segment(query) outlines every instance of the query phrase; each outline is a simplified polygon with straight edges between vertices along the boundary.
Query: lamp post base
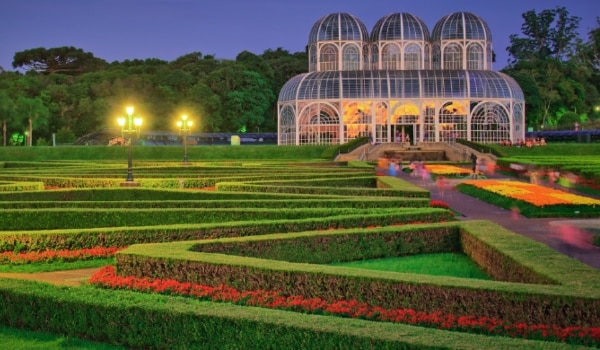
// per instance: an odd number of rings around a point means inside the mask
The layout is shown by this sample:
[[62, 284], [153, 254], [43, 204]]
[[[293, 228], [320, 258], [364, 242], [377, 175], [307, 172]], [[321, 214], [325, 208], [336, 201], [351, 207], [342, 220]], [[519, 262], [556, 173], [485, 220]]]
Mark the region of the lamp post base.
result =
[[141, 183], [139, 182], [130, 181], [120, 182], [120, 187], [140, 187]]

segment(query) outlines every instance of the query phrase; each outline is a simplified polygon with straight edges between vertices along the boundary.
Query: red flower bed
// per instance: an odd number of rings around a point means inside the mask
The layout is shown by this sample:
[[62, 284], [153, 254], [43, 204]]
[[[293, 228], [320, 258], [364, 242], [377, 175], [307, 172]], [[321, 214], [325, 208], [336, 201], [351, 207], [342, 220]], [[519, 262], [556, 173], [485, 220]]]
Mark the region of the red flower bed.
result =
[[41, 252], [32, 252], [20, 253], [6, 252], [0, 253], [0, 263], [19, 264], [24, 264], [40, 262], [67, 261], [88, 260], [96, 258], [103, 258], [113, 256], [118, 251], [124, 249], [124, 247], [118, 248], [107, 248], [100, 247], [95, 248], [72, 250], [49, 250]]
[[430, 206], [433, 207], [440, 208], [449, 209], [449, 204], [443, 201], [439, 200], [431, 200], [430, 202]]
[[555, 341], [592, 346], [600, 346], [600, 328], [586, 327], [569, 327], [565, 328], [548, 325], [511, 324], [504, 321], [481, 317], [445, 315], [440, 312], [428, 313], [405, 309], [389, 310], [352, 300], [346, 301], [327, 302], [319, 298], [305, 298], [301, 296], [286, 296], [277, 291], [259, 290], [242, 292], [224, 285], [213, 287], [204, 285], [165, 280], [116, 276], [114, 266], [105, 266], [89, 279], [90, 284], [103, 288], [132, 290], [142, 292], [186, 296], [219, 302], [227, 302], [245, 305], [294, 311], [313, 314], [332, 315], [344, 317], [409, 324], [440, 329], [492, 335], [498, 335], [550, 341]]

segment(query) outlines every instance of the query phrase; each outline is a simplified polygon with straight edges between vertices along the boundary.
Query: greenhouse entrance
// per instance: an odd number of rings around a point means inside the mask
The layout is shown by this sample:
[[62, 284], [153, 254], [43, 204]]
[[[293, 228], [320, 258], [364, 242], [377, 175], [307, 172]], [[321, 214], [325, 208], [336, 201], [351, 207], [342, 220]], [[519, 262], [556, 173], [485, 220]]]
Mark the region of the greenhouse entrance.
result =
[[415, 144], [416, 139], [415, 138], [416, 134], [417, 126], [416, 124], [398, 124], [393, 126], [393, 142], [405, 143], [409, 146]]

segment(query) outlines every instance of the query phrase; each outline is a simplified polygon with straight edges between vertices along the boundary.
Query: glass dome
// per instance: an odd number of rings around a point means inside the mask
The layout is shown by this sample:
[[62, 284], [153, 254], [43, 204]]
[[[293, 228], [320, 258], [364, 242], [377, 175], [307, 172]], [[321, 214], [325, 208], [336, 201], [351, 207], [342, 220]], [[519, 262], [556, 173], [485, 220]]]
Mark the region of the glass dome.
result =
[[522, 91], [514, 79], [500, 72], [488, 71], [444, 70], [396, 71], [373, 70], [365, 71], [315, 72], [298, 75], [287, 82], [281, 89], [278, 102], [310, 100], [361, 99], [409, 99], [432, 98], [451, 99], [458, 97], [470, 99], [505, 99], [524, 100]]
[[377, 21], [371, 33], [371, 41], [398, 41], [409, 40], [430, 41], [430, 34], [428, 29], [424, 22], [419, 18], [411, 14], [405, 13], [394, 13], [386, 16]]
[[347, 13], [334, 13], [325, 16], [318, 20], [313, 26], [310, 32], [309, 37], [308, 44], [310, 44], [322, 41], [359, 41], [368, 42], [368, 32], [365, 25], [357, 18]]
[[492, 37], [491, 32], [486, 22], [477, 15], [467, 12], [456, 12], [445, 16], [437, 22], [433, 29], [432, 36], [432, 41], [453, 40], [484, 40], [491, 41]]

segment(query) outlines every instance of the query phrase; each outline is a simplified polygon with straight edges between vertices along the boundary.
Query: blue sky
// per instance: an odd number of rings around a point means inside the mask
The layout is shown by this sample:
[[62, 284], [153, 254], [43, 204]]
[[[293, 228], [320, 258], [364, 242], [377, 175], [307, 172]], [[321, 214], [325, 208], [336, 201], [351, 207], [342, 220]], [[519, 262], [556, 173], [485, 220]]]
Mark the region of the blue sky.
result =
[[495, 71], [503, 68], [507, 61], [506, 47], [510, 44], [508, 35], [521, 34], [522, 14], [530, 9], [538, 12], [558, 6], [565, 6], [571, 15], [581, 17], [580, 33], [585, 39], [590, 29], [596, 27], [596, 19], [600, 14], [600, 3], [596, 0], [507, 0], [495, 1], [473, 0], [421, 0], [417, 1], [385, 0], [305, 0], [297, 1], [275, 0], [43, 0], [2, 0], [0, 4], [0, 67], [12, 71], [12, 60], [16, 52], [39, 47], [75, 46], [110, 62], [117, 60], [157, 58], [169, 61], [192, 52], [214, 55], [218, 58], [234, 59], [237, 54], [245, 50], [258, 54], [268, 49], [282, 48], [291, 52], [304, 51], [312, 25], [322, 16], [337, 12], [346, 12], [358, 17], [370, 31], [380, 17], [396, 12], [407, 12], [421, 18], [431, 31], [438, 20], [446, 14], [459, 11], [469, 11], [483, 18], [491, 28], [497, 60], [494, 66]]

